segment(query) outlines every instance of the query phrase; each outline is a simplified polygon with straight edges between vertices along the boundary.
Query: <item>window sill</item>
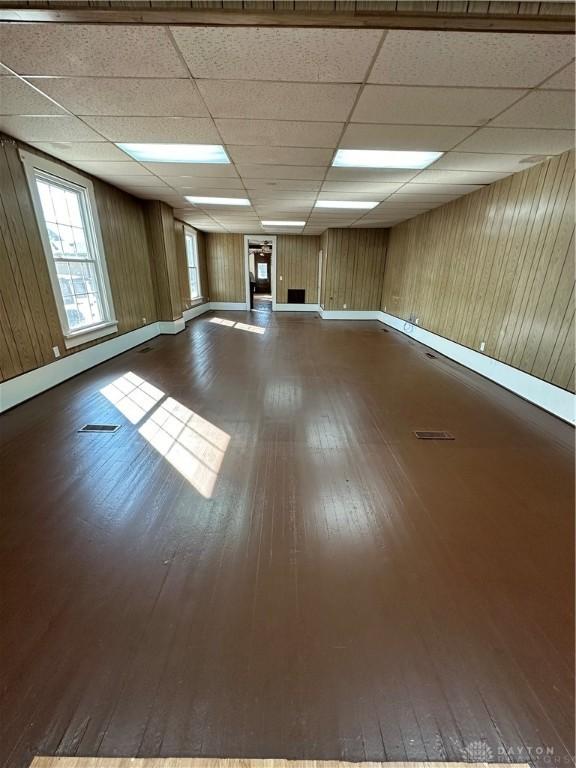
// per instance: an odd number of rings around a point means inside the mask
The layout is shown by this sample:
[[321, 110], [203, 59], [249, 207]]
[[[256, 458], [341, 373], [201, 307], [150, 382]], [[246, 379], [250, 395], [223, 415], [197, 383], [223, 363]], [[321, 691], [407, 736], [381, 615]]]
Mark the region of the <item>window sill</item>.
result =
[[65, 335], [64, 342], [66, 349], [70, 349], [100, 338], [111, 335], [117, 332], [117, 323], [113, 321], [72, 334]]
[[193, 308], [204, 303], [206, 303], [207, 299], [203, 297], [199, 297], [194, 299], [190, 299], [190, 307], [188, 308]]

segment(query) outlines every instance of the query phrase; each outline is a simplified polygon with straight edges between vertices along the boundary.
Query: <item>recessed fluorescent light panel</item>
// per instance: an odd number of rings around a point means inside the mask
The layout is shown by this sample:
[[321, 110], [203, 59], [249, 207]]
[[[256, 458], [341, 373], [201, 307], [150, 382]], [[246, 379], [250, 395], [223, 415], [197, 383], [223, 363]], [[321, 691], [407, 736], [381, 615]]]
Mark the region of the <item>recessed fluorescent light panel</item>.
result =
[[418, 151], [359, 150], [352, 149], [341, 149], [337, 151], [332, 166], [341, 167], [352, 167], [402, 169], [422, 169], [427, 167], [442, 156], [443, 152]]
[[216, 164], [229, 164], [230, 161], [223, 146], [219, 145], [179, 144], [170, 144], [154, 143], [150, 144], [130, 143], [117, 143], [116, 146], [136, 160], [142, 162], [193, 163]]
[[319, 200], [315, 203], [315, 207], [320, 208], [329, 208], [352, 209], [371, 209], [379, 205], [379, 202], [369, 201], [358, 201], [350, 200], [346, 201], [332, 200]]
[[201, 196], [186, 196], [185, 199], [189, 202], [194, 204], [217, 205], [242, 206], [250, 206], [250, 200], [246, 198], [211, 197]]
[[265, 220], [260, 223], [264, 226], [270, 226], [287, 227], [292, 226], [297, 227], [301, 227], [305, 226], [306, 221], [292, 221], [270, 220]]

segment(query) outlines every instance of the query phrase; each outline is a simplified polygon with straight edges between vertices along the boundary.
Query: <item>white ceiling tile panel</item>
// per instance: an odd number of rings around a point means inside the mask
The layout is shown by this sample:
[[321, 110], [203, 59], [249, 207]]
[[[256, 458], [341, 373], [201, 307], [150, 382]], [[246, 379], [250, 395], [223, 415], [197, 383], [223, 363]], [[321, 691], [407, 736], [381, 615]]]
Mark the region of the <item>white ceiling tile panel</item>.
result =
[[419, 183], [420, 180], [418, 176], [415, 181], [407, 184], [400, 188], [396, 194], [398, 195], [418, 193], [419, 194], [438, 195], [465, 194], [483, 187], [480, 185], [455, 185], [436, 183]]
[[351, 181], [349, 182], [364, 181], [373, 183], [380, 182], [389, 182], [391, 183], [408, 181], [418, 174], [419, 170], [405, 170], [358, 168], [332, 167], [328, 171], [326, 179], [329, 181]]
[[65, 110], [55, 104], [24, 81], [16, 77], [0, 77], [0, 115], [44, 115], [65, 114]]
[[186, 77], [188, 73], [163, 27], [132, 25], [52, 24], [14, 23], [0, 23], [0, 48], [3, 63], [21, 75], [140, 77]]
[[0, 130], [17, 138], [29, 142], [60, 141], [77, 141], [81, 142], [104, 141], [102, 137], [92, 130], [76, 117], [63, 115], [56, 115], [52, 116], [8, 116], [0, 117]]
[[273, 165], [236, 165], [238, 172], [243, 179], [275, 179], [282, 180], [289, 179], [312, 180], [323, 180], [326, 171], [326, 167], [315, 166]]
[[92, 162], [82, 161], [76, 161], [75, 165], [85, 171], [96, 175], [119, 176], [127, 177], [128, 176], [151, 176], [150, 172], [136, 161], [116, 162], [96, 161]]
[[341, 148], [405, 150], [417, 150], [444, 151], [450, 149], [471, 134], [475, 129], [471, 127], [460, 127], [368, 124], [362, 123], [351, 123], [346, 129], [341, 142]]
[[277, 191], [284, 190], [318, 190], [321, 185], [321, 181], [307, 180], [285, 180], [273, 181], [266, 179], [243, 179], [247, 189], [251, 189], [263, 191], [270, 187]]
[[142, 116], [137, 118], [121, 116], [86, 116], [84, 121], [112, 142], [152, 143], [157, 142], [192, 143], [215, 144], [221, 143], [220, 138], [212, 120], [208, 118], [178, 117], [156, 117]]
[[326, 166], [332, 161], [333, 149], [315, 148], [252, 146], [234, 146], [228, 145], [227, 150], [232, 160], [237, 164], [261, 164], [307, 166]]
[[216, 119], [216, 124], [226, 145], [238, 145], [294, 147], [309, 148], [335, 147], [345, 123], [315, 122], [284, 120]]
[[137, 175], [119, 176], [114, 174], [110, 175], [104, 174], [99, 174], [103, 177], [110, 179], [111, 182], [119, 186], [146, 187], [153, 187], [166, 188], [168, 185], [160, 179], [152, 175]]
[[45, 77], [43, 78], [28, 78], [31, 83], [67, 109], [78, 115], [141, 116], [150, 116], [199, 117], [208, 116], [208, 112], [196, 87], [191, 79], [113, 78], [105, 78]]
[[478, 171], [518, 172], [530, 167], [534, 163], [525, 163], [530, 153], [520, 154], [494, 154], [454, 151], [445, 154], [431, 166], [429, 170], [452, 170], [461, 171], [465, 170]]
[[371, 73], [370, 79], [371, 83], [453, 86], [516, 87], [533, 87], [564, 65], [568, 64], [574, 56], [574, 38], [569, 35], [528, 34], [425, 31], [405, 31], [395, 30], [388, 33]]
[[419, 183], [446, 184], [463, 184], [468, 185], [481, 184], [489, 184], [506, 177], [512, 172], [508, 171], [496, 171], [444, 170], [434, 168], [422, 170], [414, 180]]
[[173, 27], [172, 33], [194, 77], [212, 79], [262, 80], [353, 83], [362, 82], [382, 35], [382, 31], [325, 29], [238, 27]]
[[443, 125], [475, 126], [485, 123], [522, 96], [522, 91], [507, 89], [405, 87], [368, 85], [362, 93], [353, 113], [352, 120], [356, 122], [367, 122], [402, 124]]
[[539, 87], [546, 89], [553, 88], [560, 89], [574, 90], [575, 86], [575, 70], [574, 61], [566, 67], [559, 71]]
[[13, 75], [13, 73], [6, 67], [1, 64], [0, 65], [0, 77]]
[[391, 194], [397, 190], [402, 186], [402, 182], [393, 183], [381, 182], [353, 182], [331, 181], [325, 181], [322, 186], [323, 191], [332, 193], [337, 192], [344, 192], [357, 193], [366, 196], [366, 199], [374, 199], [369, 195], [386, 195]]
[[464, 152], [501, 153], [559, 154], [574, 147], [574, 132], [569, 130], [529, 129], [487, 127], [480, 130], [458, 146], [458, 150]]
[[164, 176], [161, 170], [157, 175], [164, 177], [171, 186], [186, 194], [201, 194], [201, 190], [209, 188], [221, 196], [226, 196], [226, 190], [238, 190], [244, 188], [241, 179], [233, 177], [229, 178], [209, 177], [194, 177]]
[[101, 141], [99, 142], [75, 142], [71, 143], [63, 142], [39, 142], [33, 143], [37, 148], [49, 154], [62, 159], [72, 164], [79, 162], [108, 161], [126, 161], [128, 156], [113, 144]]
[[159, 163], [144, 163], [143, 165], [149, 170], [162, 178], [169, 180], [173, 178], [180, 178], [199, 179], [204, 178], [208, 179], [217, 178], [238, 178], [236, 170], [234, 166], [230, 164], [218, 164], [200, 163], [196, 164], [180, 163]]
[[565, 91], [538, 90], [532, 92], [526, 97], [494, 119], [491, 125], [530, 128], [574, 129], [574, 112], [575, 108], [574, 91]]
[[343, 84], [316, 84], [219, 80], [200, 80], [198, 85], [210, 112], [216, 118], [250, 118], [256, 115], [262, 115], [272, 120], [276, 119], [316, 121], [346, 121], [360, 86]]

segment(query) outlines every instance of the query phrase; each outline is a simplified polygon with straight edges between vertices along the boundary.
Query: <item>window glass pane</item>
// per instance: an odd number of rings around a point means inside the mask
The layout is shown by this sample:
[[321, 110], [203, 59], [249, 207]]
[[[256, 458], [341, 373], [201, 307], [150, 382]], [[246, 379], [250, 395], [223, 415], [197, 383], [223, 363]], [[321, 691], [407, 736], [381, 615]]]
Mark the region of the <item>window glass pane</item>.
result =
[[80, 211], [79, 198], [78, 193], [67, 191], [65, 194], [70, 224], [74, 226], [81, 227], [82, 225], [82, 220]]
[[50, 190], [55, 213], [55, 221], [61, 224], [71, 224], [66, 197], [66, 192], [62, 189], [54, 185], [50, 185]]
[[190, 292], [191, 298], [198, 298], [200, 294], [198, 277], [196, 267], [188, 269], [189, 275]]
[[186, 253], [188, 266], [192, 267], [196, 265], [196, 240], [195, 236], [187, 234], [185, 239], [186, 241]]
[[268, 267], [267, 263], [264, 263], [260, 262], [257, 266], [257, 278], [262, 280], [266, 280], [268, 276]]
[[50, 192], [50, 188], [48, 184], [39, 180], [37, 184], [44, 215], [46, 221], [55, 222], [55, 213]]
[[76, 226], [72, 228], [76, 251], [76, 254], [80, 257], [87, 258], [89, 255], [86, 241], [83, 229]]
[[60, 237], [62, 252], [61, 256], [64, 258], [73, 258], [76, 256], [76, 252], [73, 229], [69, 226], [61, 224], [58, 225]]

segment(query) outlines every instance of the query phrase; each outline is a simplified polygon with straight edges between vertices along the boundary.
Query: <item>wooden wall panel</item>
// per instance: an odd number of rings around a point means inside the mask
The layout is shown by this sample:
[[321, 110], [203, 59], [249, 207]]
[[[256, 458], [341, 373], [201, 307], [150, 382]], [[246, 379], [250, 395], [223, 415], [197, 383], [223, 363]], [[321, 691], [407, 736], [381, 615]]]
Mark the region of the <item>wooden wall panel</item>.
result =
[[574, 152], [568, 152], [395, 227], [391, 230], [381, 309], [403, 319], [418, 318], [420, 326], [476, 350], [484, 341], [487, 355], [566, 389], [574, 389]]
[[243, 234], [213, 233], [206, 233], [206, 256], [209, 290], [210, 300], [214, 302], [242, 302], [246, 301], [245, 292], [244, 259], [244, 238]]
[[[26, 178], [18, 153], [20, 144], [9, 137], [0, 136], [0, 380], [4, 380], [54, 361], [52, 346], [58, 346], [62, 356], [74, 353], [100, 342], [92, 342], [69, 350], [65, 349], [45, 256]], [[134, 329], [157, 319], [150, 267], [143, 206], [139, 200], [93, 178], [96, 200], [119, 333], [123, 333]]]
[[306, 303], [318, 304], [318, 257], [320, 246], [320, 237], [314, 236], [290, 235], [278, 235], [276, 240], [277, 246], [276, 287], [276, 302], [281, 303], [287, 303], [288, 298], [287, 289], [304, 289], [306, 293]]
[[323, 238], [323, 305], [326, 310], [378, 310], [380, 306], [386, 259], [388, 229], [328, 229]]
[[181, 298], [181, 291], [176, 248], [173, 213], [171, 208], [166, 203], [156, 200], [151, 200], [146, 205], [146, 221], [150, 250], [150, 255], [154, 278], [153, 283], [155, 291], [157, 313], [160, 320], [169, 321], [182, 317]]

